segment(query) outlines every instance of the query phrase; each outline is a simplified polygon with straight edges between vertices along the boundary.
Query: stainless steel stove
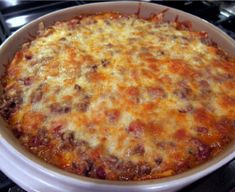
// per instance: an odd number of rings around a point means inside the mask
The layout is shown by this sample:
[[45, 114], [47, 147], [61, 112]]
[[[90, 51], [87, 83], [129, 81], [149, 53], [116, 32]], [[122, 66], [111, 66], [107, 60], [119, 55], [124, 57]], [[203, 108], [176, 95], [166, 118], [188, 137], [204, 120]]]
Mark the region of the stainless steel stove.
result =
[[[84, 1], [80, 0], [68, 1], [56, 1], [52, 0], [48, 1], [38, 1], [8, 0], [0, 0], [0, 44], [10, 35], [27, 23], [43, 15], [53, 11], [68, 7], [94, 2], [95, 1]], [[145, 0], [153, 3], [157, 3], [182, 10], [198, 16], [212, 23], [224, 31], [234, 39], [235, 39], [235, 1], [227, 1], [223, 2], [219, 1], [194, 1], [190, 0], [184, 1], [157, 1]], [[178, 192], [235, 192], [235, 159], [215, 172], [199, 180]], [[24, 192], [24, 190], [19, 187], [2, 173], [0, 171], [0, 192]]]

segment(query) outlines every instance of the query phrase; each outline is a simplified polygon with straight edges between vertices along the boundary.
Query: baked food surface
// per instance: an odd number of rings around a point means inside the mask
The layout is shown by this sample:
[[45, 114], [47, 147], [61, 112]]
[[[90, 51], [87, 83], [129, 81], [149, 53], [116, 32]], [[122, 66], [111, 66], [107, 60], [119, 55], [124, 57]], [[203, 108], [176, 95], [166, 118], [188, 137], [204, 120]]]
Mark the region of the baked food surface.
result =
[[189, 22], [181, 22], [177, 21], [167, 22], [162, 21], [162, 13], [147, 19], [142, 19], [135, 15], [125, 16], [118, 13], [104, 13], [96, 15], [81, 16], [71, 20], [57, 23], [46, 29], [41, 28], [37, 37], [33, 40], [23, 45], [7, 68], [6, 74], [2, 79], [4, 91], [1, 101], [1, 115], [8, 123], [15, 135], [26, 148], [47, 162], [76, 174], [96, 178], [111, 180], [144, 180], [164, 177], [174, 175], [196, 166], [215, 156], [228, 144], [234, 140], [235, 134], [235, 58], [231, 57], [209, 40], [206, 33], [192, 31]]

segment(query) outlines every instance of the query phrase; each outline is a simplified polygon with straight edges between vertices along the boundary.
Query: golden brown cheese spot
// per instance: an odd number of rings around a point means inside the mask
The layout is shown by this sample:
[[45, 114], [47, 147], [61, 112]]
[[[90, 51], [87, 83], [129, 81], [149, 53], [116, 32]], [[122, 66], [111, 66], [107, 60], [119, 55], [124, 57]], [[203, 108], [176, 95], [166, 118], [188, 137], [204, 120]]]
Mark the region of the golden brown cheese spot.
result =
[[227, 107], [231, 107], [235, 106], [235, 98], [233, 98], [228, 96], [224, 96], [220, 98], [220, 105], [221, 103], [222, 107], [227, 108]]
[[155, 79], [156, 77], [155, 73], [151, 70], [146, 69], [142, 69], [142, 72], [143, 76], [144, 76], [150, 79]]
[[211, 114], [204, 109], [199, 109], [195, 111], [195, 117], [194, 115], [196, 122], [200, 122], [202, 124], [207, 125], [205, 126], [209, 125], [210, 127], [211, 123], [215, 122], [214, 121], [214, 119], [212, 115], [213, 114]]
[[174, 135], [174, 137], [178, 140], [182, 140], [186, 138], [187, 134], [185, 130], [184, 129], [180, 129], [176, 131]]
[[148, 19], [143, 19], [136, 16], [126, 16], [116, 13], [106, 13], [94, 15], [85, 15], [63, 22], [59, 22], [48, 28], [39, 30], [39, 34], [36, 38], [22, 47], [8, 66], [7, 71], [2, 80], [4, 89], [4, 93], [1, 102], [0, 113], [8, 122], [17, 138], [33, 153], [48, 162], [73, 173], [90, 177], [113, 180], [145, 180], [170, 176], [182, 172], [206, 161], [222, 151], [224, 147], [235, 139], [235, 114], [234, 103], [235, 93], [234, 88], [235, 82], [234, 59], [209, 40], [207, 33], [192, 31], [190, 23], [185, 21], [163, 22], [163, 12]]
[[106, 115], [109, 122], [112, 123], [113, 123], [119, 120], [120, 116], [120, 111], [117, 109], [110, 109], [112, 110], [108, 110], [105, 112], [105, 116]]
[[229, 72], [234, 75], [235, 74], [235, 70], [234, 67], [235, 69], [235, 64], [231, 62], [223, 61], [217, 60], [219, 61], [215, 61], [213, 62], [214, 66], [215, 66], [224, 70], [225, 71]]
[[197, 74], [194, 70], [189, 67], [190, 66], [183, 61], [181, 60], [174, 60], [170, 62], [169, 65], [169, 70], [173, 73], [175, 73], [183, 76], [184, 77], [189, 77], [189, 78], [191, 77], [192, 78], [196, 76]]
[[107, 79], [107, 75], [106, 77], [103, 73], [95, 72], [97, 73], [92, 73], [88, 74], [88, 80], [90, 80], [90, 81], [95, 83], [99, 81], [103, 81]]
[[33, 112], [29, 111], [30, 112], [26, 112], [23, 117], [22, 121], [23, 129], [28, 132], [30, 133], [31, 132], [36, 132], [38, 128], [41, 128], [41, 126], [45, 118], [45, 116], [41, 113], [37, 112]]
[[229, 89], [227, 90], [231, 89], [235, 89], [235, 82], [225, 82], [224, 84], [225, 88]]

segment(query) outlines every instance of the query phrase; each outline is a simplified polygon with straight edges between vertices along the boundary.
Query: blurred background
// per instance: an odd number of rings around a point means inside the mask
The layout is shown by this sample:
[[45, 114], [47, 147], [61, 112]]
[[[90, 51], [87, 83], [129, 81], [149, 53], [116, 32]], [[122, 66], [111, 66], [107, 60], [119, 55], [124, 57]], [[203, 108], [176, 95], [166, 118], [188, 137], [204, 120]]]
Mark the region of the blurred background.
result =
[[[0, 44], [12, 33], [27, 23], [43, 15], [53, 11], [72, 6], [95, 2], [102, 2], [100, 1], [93, 0], [87, 1], [82, 0], [66, 1], [56, 1], [52, 0], [48, 1], [37, 1], [33, 0], [29, 1], [19, 0], [0, 0]], [[190, 13], [198, 16], [212, 23], [220, 28], [228, 34], [235, 39], [235, 34], [234, 30], [235, 26], [235, 1], [194, 1], [190, 0], [186, 1], [160, 1], [144, 0], [147, 2], [157, 3], [165, 5], [179, 9]]]
[[[52, 0], [48, 1], [40, 1], [8, 0], [0, 0], [0, 45], [4, 42], [8, 36], [27, 23], [41, 16], [56, 10], [62, 9], [68, 7], [80, 5], [95, 2], [103, 2], [94, 0], [90, 1], [77, 0], [71, 1], [56, 1]], [[200, 17], [217, 26], [218, 27], [234, 39], [235, 39], [235, 1], [194, 1], [190, 0], [186, 1], [159, 1], [145, 0], [145, 2], [157, 3], [171, 7], [176, 8]], [[235, 192], [235, 159], [215, 172], [189, 186], [179, 191], [180, 192]], [[0, 192], [24, 192], [24, 190], [19, 187], [2, 173], [0, 171]]]

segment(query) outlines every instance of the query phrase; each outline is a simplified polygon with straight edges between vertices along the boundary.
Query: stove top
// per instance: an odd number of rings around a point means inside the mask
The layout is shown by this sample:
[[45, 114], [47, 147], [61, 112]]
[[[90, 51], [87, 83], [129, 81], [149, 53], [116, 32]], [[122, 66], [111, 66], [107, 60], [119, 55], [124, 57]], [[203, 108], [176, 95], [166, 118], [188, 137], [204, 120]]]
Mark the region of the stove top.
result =
[[[84, 1], [80, 0], [66, 1], [32, 1], [10, 0], [0, 0], [0, 44], [10, 35], [27, 23], [41, 16], [53, 11], [68, 7], [94, 2], [95, 1]], [[194, 1], [190, 0], [184, 1], [158, 1], [144, 0], [149, 2], [156, 3], [173, 7], [198, 16], [206, 20], [220, 28], [234, 39], [235, 39], [235, 1], [227, 1], [223, 2], [219, 1]], [[211, 174], [199, 180], [178, 192], [235, 192], [235, 159]], [[24, 190], [19, 187], [1, 172], [0, 173], [0, 192], [24, 192]]]

